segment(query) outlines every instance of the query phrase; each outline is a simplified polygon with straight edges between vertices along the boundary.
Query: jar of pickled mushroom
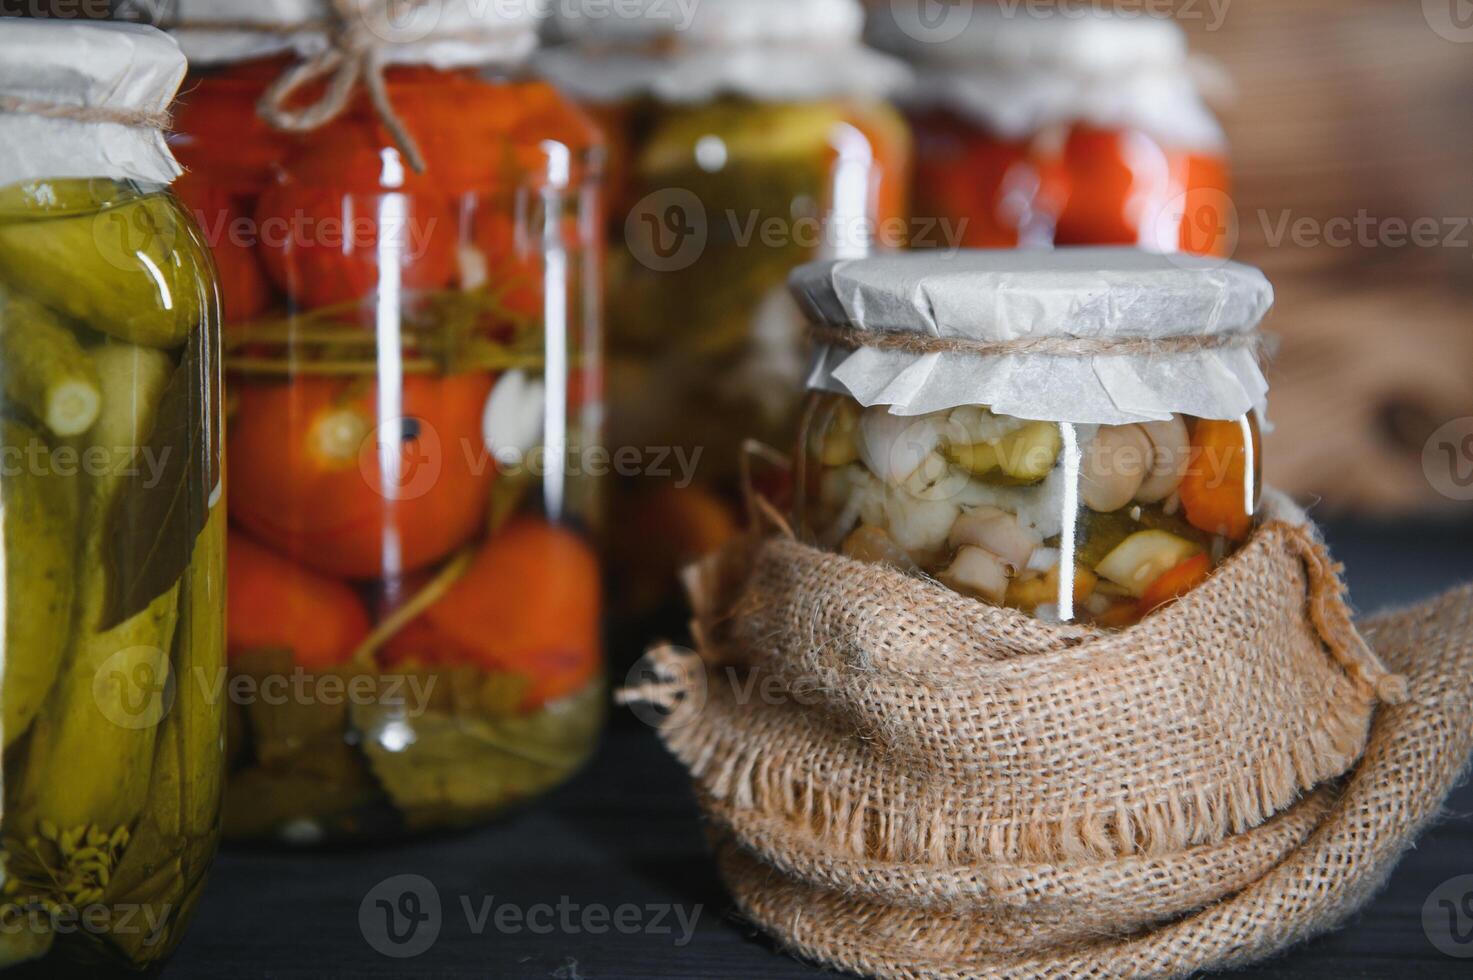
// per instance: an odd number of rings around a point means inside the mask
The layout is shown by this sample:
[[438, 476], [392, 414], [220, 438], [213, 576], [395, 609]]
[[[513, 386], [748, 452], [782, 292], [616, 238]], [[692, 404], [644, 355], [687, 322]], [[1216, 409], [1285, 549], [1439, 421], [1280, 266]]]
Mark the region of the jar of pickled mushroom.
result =
[[537, 67], [602, 121], [611, 143], [608, 283], [611, 448], [627, 457], [615, 497], [614, 560], [621, 589], [615, 613], [637, 615], [673, 598], [678, 567], [729, 538], [738, 523], [737, 460], [745, 437], [776, 441], [792, 431], [806, 350], [799, 316], [783, 284], [793, 266], [822, 257], [852, 257], [904, 241], [909, 140], [904, 124], [884, 99], [907, 75], [902, 65], [861, 46], [863, 11], [857, 0], [704, 0], [696, 5], [639, 0], [615, 10], [599, 0], [559, 3], [549, 26], [563, 43], [542, 53]]
[[1079, 248], [1050, 251], [965, 251], [946, 258], [922, 254], [807, 265], [793, 274], [793, 289], [812, 319], [819, 348], [800, 442], [797, 520], [808, 540], [827, 549], [935, 578], [964, 595], [1047, 619], [1123, 629], [1200, 584], [1247, 539], [1255, 525], [1261, 456], [1256, 418], [1268, 389], [1256, 360], [1259, 324], [1272, 304], [1272, 289], [1260, 271], [1197, 256], [1162, 256], [1124, 248]]
[[308, 844], [323, 840], [374, 839], [477, 822], [565, 781], [592, 753], [602, 719], [600, 564], [589, 541], [598, 528], [597, 459], [602, 407], [595, 234], [602, 149], [592, 124], [548, 85], [519, 79], [515, 65], [535, 41], [534, 5], [457, 2], [400, 8], [391, 4], [185, 3], [174, 28], [196, 70], [178, 116], [176, 150], [190, 170], [180, 192], [199, 216], [222, 272], [231, 469], [228, 652], [232, 677], [225, 835]]
[[1058, 6], [1003, 8], [983, 4], [938, 20], [919, 1], [893, 4], [872, 18], [870, 35], [875, 44], [916, 64], [916, 83], [902, 96], [917, 144], [914, 209], [917, 217], [946, 222], [965, 246], [986, 248], [1043, 245], [1132, 245], [1154, 251], [1225, 255], [1235, 244], [1224, 135], [1201, 95], [1198, 78], [1212, 78], [1202, 63], [1189, 60], [1184, 33], [1174, 21], [1162, 17]]
[[221, 499], [218, 302], [208, 250], [168, 186], [180, 172], [160, 132], [186, 64], [175, 42], [152, 28], [0, 18], [0, 544], [3, 548], [0, 667], [3, 805], [0, 814], [0, 970], [26, 963], [39, 975], [115, 975], [152, 970], [175, 948], [199, 895], [219, 834], [223, 717], [217, 686], [224, 669], [223, 593], [225, 517]]

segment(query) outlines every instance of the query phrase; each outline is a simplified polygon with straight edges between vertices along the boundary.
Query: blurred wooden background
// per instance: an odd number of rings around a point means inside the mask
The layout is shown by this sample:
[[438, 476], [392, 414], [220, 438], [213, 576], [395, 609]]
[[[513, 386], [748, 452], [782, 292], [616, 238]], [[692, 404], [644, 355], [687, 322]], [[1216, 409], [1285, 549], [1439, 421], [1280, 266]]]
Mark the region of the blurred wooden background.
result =
[[[1428, 436], [1443, 423], [1473, 413], [1473, 17], [1458, 31], [1453, 0], [1228, 0], [1219, 29], [1199, 17], [1206, 2], [1182, 0], [1182, 21], [1196, 49], [1219, 60], [1233, 79], [1237, 96], [1220, 110], [1232, 140], [1240, 234], [1237, 257], [1265, 268], [1279, 290], [1279, 305], [1269, 325], [1284, 341], [1271, 367], [1273, 433], [1266, 451], [1271, 480], [1300, 495], [1322, 499], [1325, 509], [1391, 512], [1455, 506], [1434, 492], [1422, 472], [1421, 454]], [[1437, 244], [1409, 245], [1396, 222], [1420, 222]], [[1351, 232], [1352, 242], [1332, 245], [1319, 230]], [[1364, 214], [1367, 236], [1346, 226]], [[1280, 233], [1301, 221], [1309, 236]]]
[[[1268, 326], [1283, 342], [1271, 366], [1273, 431], [1266, 451], [1270, 480], [1325, 510], [1396, 512], [1457, 506], [1435, 493], [1423, 474], [1420, 455], [1428, 436], [1445, 421], [1473, 414], [1473, 95], [1473, 8], [1462, 2], [1465, 27], [1457, 29], [1458, 0], [1276, 0], [1096, 0], [1093, 7], [1133, 13], [1175, 11], [1195, 50], [1219, 62], [1233, 82], [1233, 98], [1215, 104], [1232, 140], [1240, 237], [1235, 258], [1264, 267], [1279, 289], [1279, 305]], [[1420, 220], [1438, 228], [1436, 246], [1397, 245], [1397, 222]], [[1361, 237], [1352, 224], [1363, 213], [1368, 240], [1331, 244], [1339, 231]], [[1432, 21], [1461, 41], [1440, 36]]]
[[[1268, 326], [1283, 339], [1271, 367], [1273, 431], [1267, 451], [1270, 480], [1329, 511], [1395, 512], [1457, 506], [1436, 494], [1422, 472], [1420, 453], [1439, 424], [1473, 414], [1473, 12], [1465, 0], [1096, 0], [1095, 6], [1133, 12], [1175, 9], [1196, 50], [1217, 60], [1234, 81], [1235, 96], [1217, 107], [1232, 138], [1240, 235], [1236, 258], [1262, 266], [1276, 283], [1281, 301]], [[1436, 245], [1396, 243], [1414, 220], [1436, 229]], [[73, 13], [101, 9], [102, 0], [27, 0]], [[1353, 239], [1342, 244], [1328, 240], [1341, 231]]]

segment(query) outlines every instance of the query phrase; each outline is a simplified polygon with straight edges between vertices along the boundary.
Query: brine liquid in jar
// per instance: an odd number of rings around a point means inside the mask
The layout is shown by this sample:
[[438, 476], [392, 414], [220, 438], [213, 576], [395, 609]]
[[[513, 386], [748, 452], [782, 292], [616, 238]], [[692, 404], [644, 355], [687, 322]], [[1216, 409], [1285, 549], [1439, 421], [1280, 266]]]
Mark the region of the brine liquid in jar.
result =
[[935, 579], [961, 594], [1053, 621], [1079, 621], [1109, 628], [1124, 628], [1201, 584], [1246, 540], [1254, 525], [1260, 486], [1260, 448], [1255, 418], [1214, 420], [1175, 415], [1164, 421], [1102, 426], [1027, 420], [996, 414], [981, 405], [914, 416], [896, 416], [884, 405], [867, 408], [840, 394], [816, 394], [811, 397], [800, 455], [800, 517], [805, 537], [821, 547]]
[[365, 93], [322, 130], [287, 136], [259, 121], [255, 104], [284, 65], [265, 60], [202, 75], [180, 114], [179, 153], [192, 169], [184, 191], [211, 235], [225, 281], [230, 473], [230, 664], [246, 696], [231, 704], [228, 836], [293, 842], [382, 837], [477, 822], [561, 783], [579, 768], [595, 745], [602, 718], [601, 572], [593, 541], [600, 522], [597, 473], [583, 455], [601, 441], [602, 403], [595, 233], [602, 152], [591, 124], [543, 84], [483, 79], [470, 72], [404, 67], [388, 71], [388, 95], [423, 149], [428, 168], [418, 174], [383, 130]]
[[[219, 832], [223, 703], [215, 694], [224, 666], [223, 585], [224, 507], [221, 496], [218, 313], [208, 252], [186, 213], [162, 186], [101, 179], [29, 181], [0, 189], [0, 374], [3, 378], [0, 489], [0, 543], [4, 553], [3, 668], [4, 805], [0, 833], [5, 875], [0, 901], [0, 966], [41, 957], [49, 964], [141, 970], [162, 960], [177, 944], [214, 852]], [[120, 917], [127, 908], [156, 918], [156, 929], [129, 929]]]

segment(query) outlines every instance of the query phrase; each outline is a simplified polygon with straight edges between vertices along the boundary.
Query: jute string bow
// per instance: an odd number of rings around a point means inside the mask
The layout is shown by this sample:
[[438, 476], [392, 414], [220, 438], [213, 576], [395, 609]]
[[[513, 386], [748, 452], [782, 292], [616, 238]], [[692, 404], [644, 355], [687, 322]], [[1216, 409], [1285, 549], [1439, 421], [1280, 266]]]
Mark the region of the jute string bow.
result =
[[[369, 5], [357, 0], [331, 0], [336, 22], [330, 30], [327, 49], [290, 69], [266, 90], [257, 108], [260, 115], [269, 124], [281, 130], [296, 132], [314, 131], [339, 117], [347, 108], [360, 81], [366, 89], [376, 112], [415, 172], [424, 172], [426, 165], [420, 149], [390, 101], [385, 80], [387, 42], [373, 31], [365, 6], [374, 6], [386, 12], [393, 0], [370, 0]], [[287, 108], [293, 96], [305, 86], [323, 78], [329, 79], [326, 91], [316, 103], [297, 109]], [[408, 0], [415, 7], [423, 6], [423, 0]]]

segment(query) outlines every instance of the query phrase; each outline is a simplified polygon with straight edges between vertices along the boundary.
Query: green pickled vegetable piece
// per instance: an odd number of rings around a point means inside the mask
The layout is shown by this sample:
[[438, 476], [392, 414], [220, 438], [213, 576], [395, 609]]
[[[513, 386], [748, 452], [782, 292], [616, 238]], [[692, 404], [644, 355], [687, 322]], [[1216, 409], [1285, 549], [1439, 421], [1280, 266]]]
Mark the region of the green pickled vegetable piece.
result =
[[696, 146], [707, 145], [713, 136], [721, 141], [725, 160], [734, 164], [772, 164], [790, 160], [810, 164], [825, 160], [832, 151], [837, 127], [847, 123], [847, 108], [839, 102], [787, 103], [759, 103], [733, 100], [665, 114], [664, 122], [651, 136], [638, 162], [638, 169], [643, 175], [696, 168]]
[[21, 450], [23, 459], [33, 461], [0, 478], [5, 517], [4, 544], [5, 572], [5, 657], [0, 692], [3, 696], [4, 745], [8, 747], [29, 728], [53, 687], [70, 638], [75, 572], [73, 565], [77, 506], [74, 482], [55, 475], [50, 449], [37, 433], [20, 423], [4, 421], [0, 440], [7, 453]]
[[[526, 715], [499, 715], [469, 708], [466, 703], [481, 700], [481, 694], [452, 696], [451, 701], [463, 706], [449, 712], [434, 710], [412, 717], [402, 707], [354, 705], [354, 720], [362, 735], [362, 748], [380, 782], [411, 828], [434, 826], [475, 817], [545, 791], [570, 777], [593, 751], [603, 716], [604, 688], [596, 682], [570, 698]], [[478, 680], [464, 676], [458, 680], [481, 689], [486, 676]], [[412, 733], [412, 742], [404, 745], [405, 732]]]
[[212, 272], [205, 249], [182, 211], [167, 195], [150, 195], [89, 214], [40, 220], [0, 221], [0, 280], [50, 307], [115, 338], [151, 347], [170, 348], [180, 345], [206, 316]]
[[217, 507], [195, 546], [196, 558], [180, 596], [182, 606], [174, 662], [177, 697], [158, 738], [147, 804], [106, 892], [109, 904], [151, 907], [146, 921], [166, 924], [162, 933], [144, 929], [111, 937], [114, 944], [138, 967], [159, 960], [173, 949], [179, 937], [174, 925], [187, 917], [197, 899], [218, 838], [222, 784], [220, 744], [223, 733], [223, 692], [218, 683], [223, 665], [223, 587], [224, 507]]
[[142, 612], [112, 629], [99, 630], [109, 586], [104, 559], [108, 519], [125, 473], [154, 423], [157, 406], [171, 375], [172, 361], [161, 352], [117, 343], [92, 352], [103, 392], [103, 412], [91, 431], [86, 449], [107, 459], [107, 467], [87, 474], [82, 511], [83, 542], [80, 551], [80, 578], [76, 602], [77, 632], [60, 678], [34, 724], [15, 815], [24, 834], [43, 824], [68, 832], [93, 826], [108, 833], [131, 824], [146, 800], [160, 712], [167, 703], [159, 690], [178, 620], [178, 584], [160, 596]]
[[96, 421], [102, 402], [96, 370], [74, 334], [50, 311], [31, 300], [13, 295], [0, 308], [0, 378], [6, 398], [40, 420], [57, 436], [68, 437], [82, 434]]

